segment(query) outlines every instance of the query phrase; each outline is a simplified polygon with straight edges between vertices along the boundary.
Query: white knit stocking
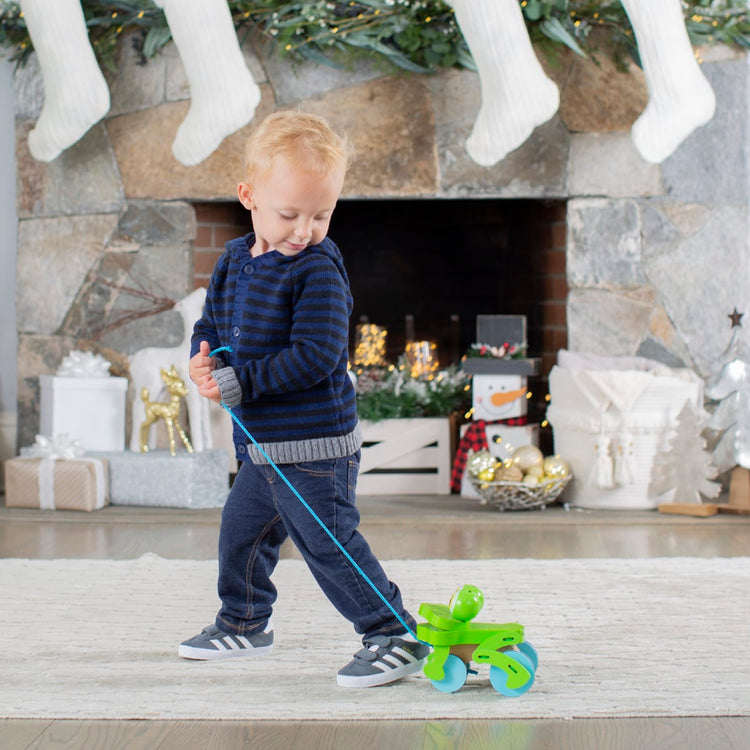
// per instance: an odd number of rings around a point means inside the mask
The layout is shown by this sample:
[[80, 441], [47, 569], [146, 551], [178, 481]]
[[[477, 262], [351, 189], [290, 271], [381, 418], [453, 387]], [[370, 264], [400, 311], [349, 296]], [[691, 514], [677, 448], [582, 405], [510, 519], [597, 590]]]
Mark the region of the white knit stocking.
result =
[[20, 5], [40, 66], [44, 82], [45, 100], [39, 119], [28, 137], [29, 150], [34, 158], [41, 161], [50, 161], [76, 142], [109, 111], [110, 103], [109, 89], [99, 67], [89, 40], [84, 17], [79, 0], [20, 0]]
[[255, 83], [242, 55], [226, 0], [155, 0], [163, 9], [190, 84], [191, 106], [187, 116], [178, 129], [172, 148], [174, 156], [184, 165], [189, 166], [199, 163], [213, 152], [224, 138], [250, 122], [261, 97], [260, 89]]
[[465, 145], [472, 160], [483, 166], [492, 166], [526, 141], [536, 127], [550, 119], [559, 108], [559, 92], [557, 86], [545, 74], [535, 54], [527, 32], [521, 9], [517, 0], [452, 0], [457, 20], [478, 69], [482, 102], [473, 130]]
[[715, 98], [713, 90], [703, 74], [697, 62], [686, 30], [679, 0], [621, 0], [633, 27], [649, 93], [649, 101], [645, 110], [632, 126], [631, 135], [637, 149], [647, 161], [658, 163], [670, 156], [687, 136], [712, 118], [715, 110]]

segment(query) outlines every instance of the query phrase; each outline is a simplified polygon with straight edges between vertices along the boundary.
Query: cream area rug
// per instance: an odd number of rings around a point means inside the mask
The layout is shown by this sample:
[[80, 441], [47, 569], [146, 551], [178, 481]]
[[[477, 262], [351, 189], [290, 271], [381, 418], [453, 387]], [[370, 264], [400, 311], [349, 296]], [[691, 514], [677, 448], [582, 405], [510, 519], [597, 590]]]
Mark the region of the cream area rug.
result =
[[359, 646], [359, 638], [323, 597], [301, 560], [282, 560], [273, 579], [280, 593], [274, 617], [276, 645], [272, 655], [256, 660], [238, 659], [225, 662], [190, 662], [177, 657], [177, 644], [212, 622], [217, 608], [215, 562], [170, 560], [150, 555], [131, 560], [0, 560], [0, 718], [310, 720], [630, 717], [750, 715], [750, 558], [706, 559], [687, 558], [447, 561], [443, 560], [395, 561], [383, 563], [415, 614], [421, 601], [446, 603], [454, 590], [466, 582], [482, 588], [486, 604], [477, 619], [486, 622], [521, 622], [540, 655], [539, 667], [532, 690], [517, 698], [502, 697], [491, 687], [486, 666], [480, 666], [458, 693], [442, 694], [420, 673], [390, 686], [356, 690], [337, 687], [335, 675]]

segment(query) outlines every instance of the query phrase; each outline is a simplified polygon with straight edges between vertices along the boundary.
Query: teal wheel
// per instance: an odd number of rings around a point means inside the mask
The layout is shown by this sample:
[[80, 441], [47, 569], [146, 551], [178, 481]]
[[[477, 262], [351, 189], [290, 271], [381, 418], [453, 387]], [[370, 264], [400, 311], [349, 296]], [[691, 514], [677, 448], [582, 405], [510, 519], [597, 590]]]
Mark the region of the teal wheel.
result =
[[527, 641], [516, 644], [516, 648], [530, 659], [534, 668], [534, 672], [538, 670], [539, 660], [537, 651], [532, 644]]
[[460, 689], [465, 683], [468, 673], [468, 667], [464, 661], [459, 657], [455, 655], [449, 655], [446, 660], [444, 667], [445, 677], [440, 680], [430, 680], [436, 689], [442, 692], [451, 693]]
[[513, 662], [517, 662], [522, 666], [527, 669], [531, 676], [526, 683], [519, 687], [513, 688], [507, 687], [508, 679], [507, 673], [502, 669], [495, 666], [491, 666], [489, 672], [490, 682], [497, 692], [508, 697], [517, 697], [527, 692], [533, 684], [535, 676], [535, 670], [530, 658], [523, 653], [514, 651], [508, 651], [503, 654]]

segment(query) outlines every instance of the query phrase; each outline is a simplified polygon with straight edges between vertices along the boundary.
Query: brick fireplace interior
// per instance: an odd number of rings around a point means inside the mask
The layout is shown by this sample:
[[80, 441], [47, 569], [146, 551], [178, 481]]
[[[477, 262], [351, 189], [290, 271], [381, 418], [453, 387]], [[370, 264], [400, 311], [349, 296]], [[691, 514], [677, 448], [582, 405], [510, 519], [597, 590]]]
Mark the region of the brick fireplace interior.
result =
[[[412, 316], [415, 339], [437, 341], [440, 365], [455, 363], [475, 339], [475, 323], [477, 314], [514, 314], [527, 316], [529, 355], [542, 358], [545, 375], [555, 362], [555, 353], [566, 346], [565, 201], [472, 199], [342, 200], [338, 204], [329, 233], [342, 250], [350, 278], [354, 299], [353, 327], [364, 318], [387, 329], [388, 358], [395, 361], [404, 349], [407, 333], [407, 316]], [[249, 214], [237, 203], [196, 203], [197, 233], [194, 251], [194, 286], [205, 286], [226, 241], [250, 231]]]

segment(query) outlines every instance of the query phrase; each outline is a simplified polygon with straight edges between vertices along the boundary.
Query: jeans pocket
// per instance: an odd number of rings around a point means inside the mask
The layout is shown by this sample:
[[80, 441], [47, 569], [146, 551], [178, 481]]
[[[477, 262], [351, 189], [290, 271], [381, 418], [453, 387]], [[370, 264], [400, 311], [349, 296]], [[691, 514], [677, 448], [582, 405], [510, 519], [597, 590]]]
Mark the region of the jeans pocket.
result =
[[320, 477], [329, 477], [334, 474], [336, 463], [336, 459], [323, 459], [313, 461], [296, 463], [291, 465], [294, 470], [306, 475]]

